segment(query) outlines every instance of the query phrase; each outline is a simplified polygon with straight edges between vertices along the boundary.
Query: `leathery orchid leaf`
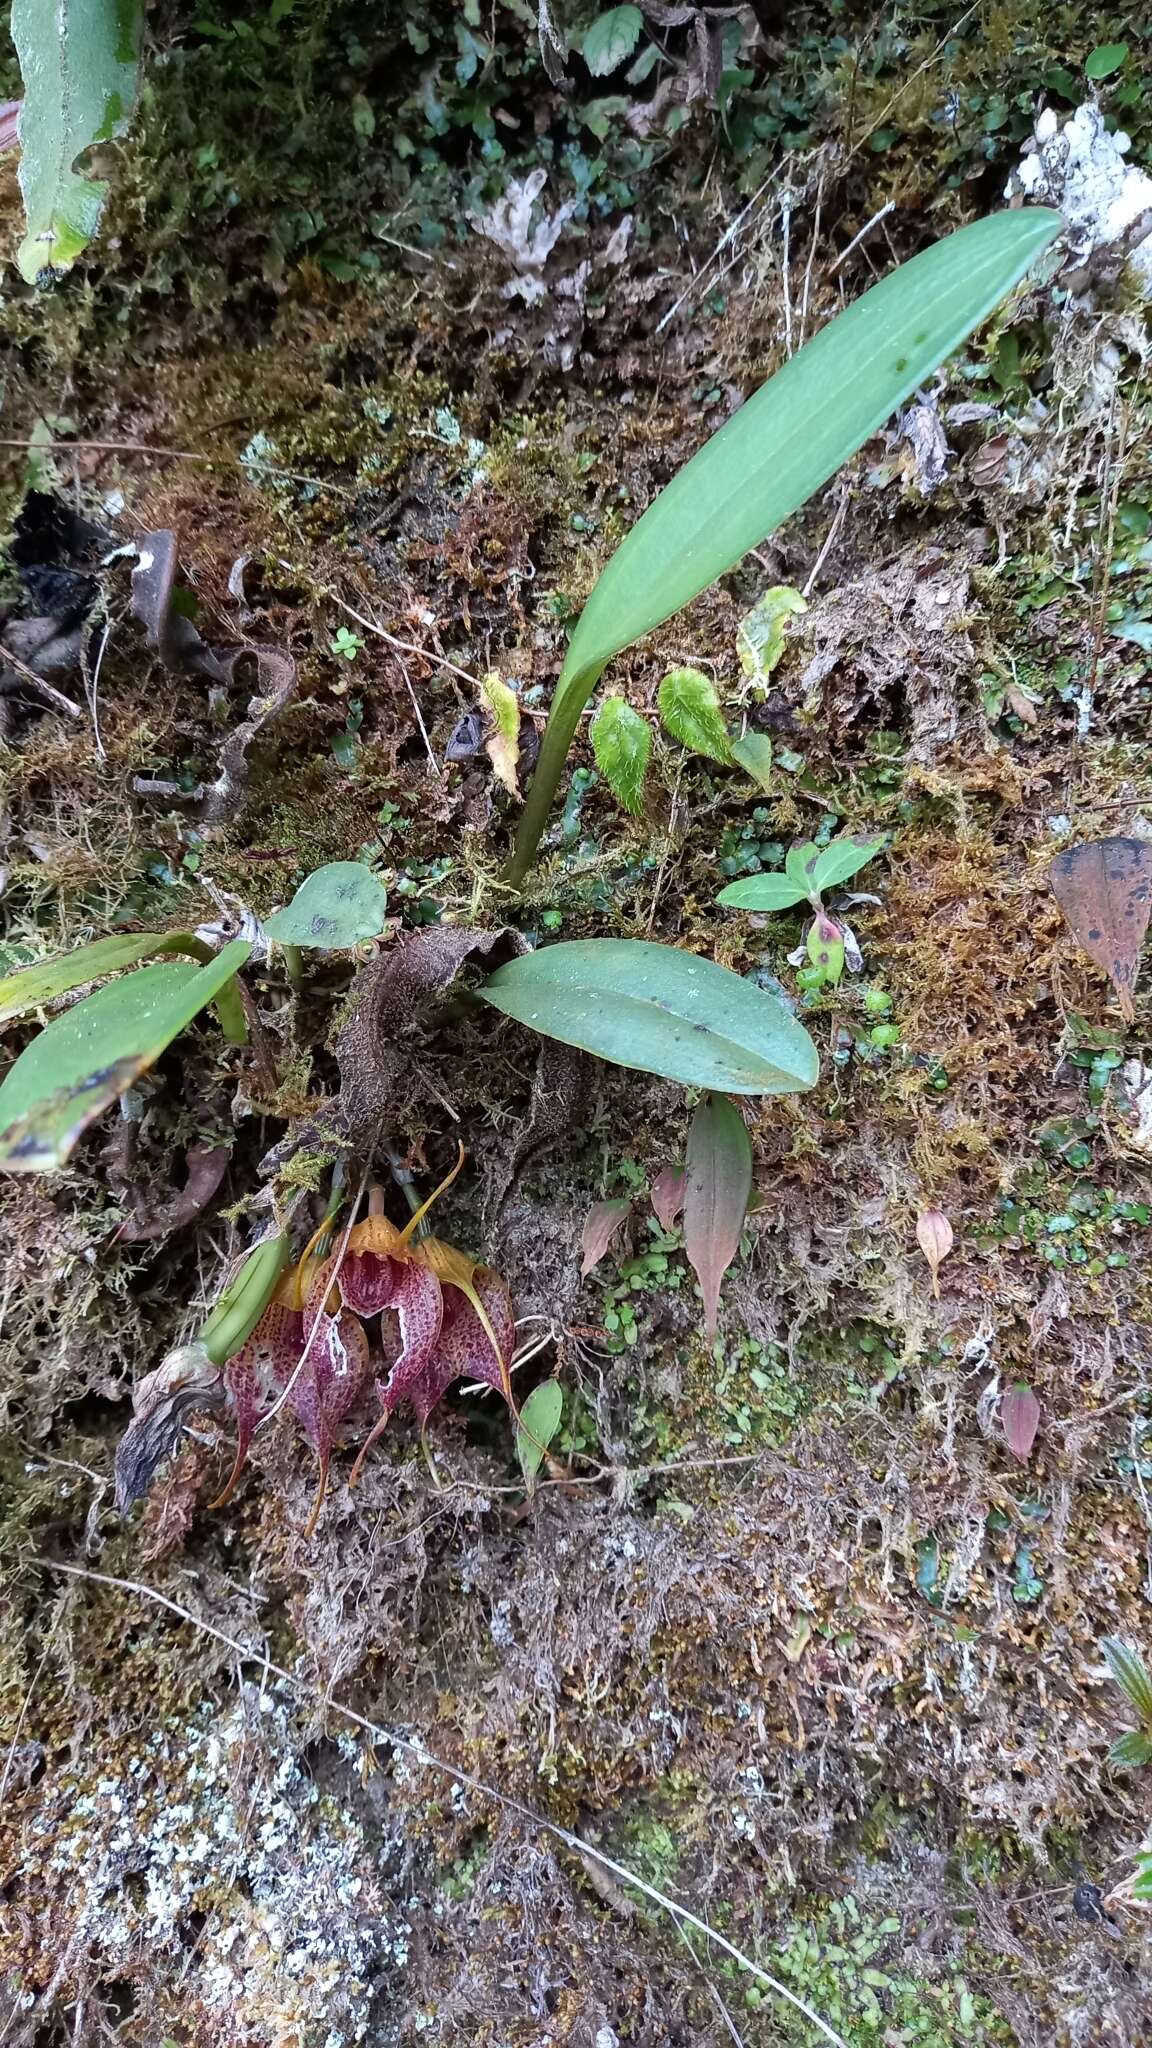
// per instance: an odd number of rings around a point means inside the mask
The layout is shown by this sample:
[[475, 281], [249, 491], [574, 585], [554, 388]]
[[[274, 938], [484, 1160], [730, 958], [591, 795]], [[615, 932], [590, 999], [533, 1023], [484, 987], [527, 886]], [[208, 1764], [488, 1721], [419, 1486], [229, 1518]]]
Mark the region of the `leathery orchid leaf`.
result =
[[683, 1228], [685, 1249], [700, 1282], [705, 1308], [705, 1333], [710, 1342], [716, 1335], [720, 1285], [737, 1252], [748, 1205], [752, 1179], [752, 1152], [748, 1132], [737, 1109], [725, 1096], [711, 1093], [703, 1097], [694, 1114], [688, 1137]]

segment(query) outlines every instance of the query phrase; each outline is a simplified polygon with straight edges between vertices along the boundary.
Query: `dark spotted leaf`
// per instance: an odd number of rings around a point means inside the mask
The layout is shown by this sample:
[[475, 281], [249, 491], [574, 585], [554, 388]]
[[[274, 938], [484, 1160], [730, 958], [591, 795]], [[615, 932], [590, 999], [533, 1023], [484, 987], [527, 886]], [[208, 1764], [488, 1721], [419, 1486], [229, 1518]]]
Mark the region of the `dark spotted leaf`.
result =
[[1082, 844], [1058, 855], [1049, 868], [1049, 881], [1066, 920], [1087, 956], [1111, 978], [1126, 1022], [1135, 1021], [1132, 997], [1152, 902], [1152, 842], [1130, 837], [1115, 837]]
[[280, 944], [321, 950], [346, 949], [379, 935], [385, 924], [387, 898], [383, 885], [366, 865], [360, 862], [348, 861], [326, 864], [307, 877], [289, 904], [266, 919], [264, 932]]
[[699, 1103], [690, 1126], [687, 1151], [683, 1229], [686, 1252], [700, 1282], [705, 1308], [705, 1332], [710, 1341], [715, 1336], [721, 1282], [737, 1251], [751, 1193], [752, 1153], [748, 1132], [737, 1108], [723, 1094], [707, 1093]]

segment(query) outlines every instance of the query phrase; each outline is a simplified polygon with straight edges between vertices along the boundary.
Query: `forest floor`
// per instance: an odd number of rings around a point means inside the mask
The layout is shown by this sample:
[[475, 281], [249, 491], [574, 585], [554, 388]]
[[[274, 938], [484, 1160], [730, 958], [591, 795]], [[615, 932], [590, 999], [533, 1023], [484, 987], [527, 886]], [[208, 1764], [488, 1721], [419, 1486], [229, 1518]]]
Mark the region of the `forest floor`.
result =
[[[518, 808], [485, 754], [478, 679], [497, 670], [541, 727], [570, 625], [615, 542], [674, 470], [807, 334], [897, 261], [1000, 203], [1042, 103], [1064, 117], [1094, 95], [1152, 163], [1152, 39], [1135, 32], [1098, 86], [1084, 63], [1122, 31], [1082, 7], [901, 8], [881, 18], [661, 8], [613, 74], [549, 79], [524, 0], [380, 9], [322, 0], [233, 12], [213, 4], [153, 10], [143, 109], [89, 264], [3, 306], [8, 619], [44, 612], [93, 571], [77, 518], [116, 544], [174, 531], [185, 607], [211, 645], [278, 647], [297, 663], [296, 696], [252, 741], [242, 806], [211, 825], [198, 804], [244, 702], [162, 668], [128, 611], [125, 559], [97, 571], [105, 650], [74, 717], [13, 697], [0, 754], [8, 966], [115, 932], [264, 916], [322, 861], [368, 860], [389, 890], [389, 932], [512, 925], [530, 938], [657, 937], [710, 956], [796, 1001], [822, 1056], [810, 1094], [747, 1099], [757, 1195], [710, 1347], [680, 1232], [651, 1213], [649, 1182], [684, 1156], [684, 1090], [604, 1064], [519, 1170], [538, 1046], [519, 1026], [455, 997], [402, 1024], [408, 1080], [385, 1148], [431, 1190], [467, 1150], [437, 1227], [507, 1278], [527, 1350], [519, 1388], [557, 1372], [566, 1408], [545, 1477], [527, 1496], [503, 1404], [454, 1389], [420, 1438], [399, 1414], [350, 1492], [346, 1451], [311, 1536], [312, 1459], [286, 1417], [260, 1435], [231, 1502], [209, 1512], [232, 1458], [229, 1424], [206, 1415], [128, 1518], [113, 1508], [112, 1462], [138, 1380], [195, 1329], [277, 1193], [326, 1193], [330, 1154], [284, 1147], [332, 1093], [351, 954], [251, 969], [257, 1051], [227, 1045], [206, 1019], [152, 1072], [130, 1144], [113, 1118], [56, 1175], [8, 1177], [0, 1413], [0, 2042], [522, 2048], [805, 2048], [830, 2037], [856, 2048], [1132, 2048], [1152, 2035], [1152, 1937], [1128, 1884], [1148, 1825], [1147, 1779], [1107, 1761], [1130, 1716], [1099, 1643], [1152, 1638], [1150, 1138], [1137, 1101], [1151, 1029], [1145, 988], [1132, 1026], [1063, 923], [1046, 872], [1062, 848], [1119, 833], [1151, 838], [1152, 499], [1145, 310], [1124, 278], [1032, 283], [803, 514], [610, 672], [654, 733], [644, 813], [620, 809], [581, 739], [539, 863], [520, 897], [500, 880]], [[718, 908], [723, 882], [778, 865], [793, 838], [889, 832], [891, 842], [841, 895], [863, 962], [838, 988], [804, 992], [790, 963], [804, 920]], [[660, 677], [690, 661], [775, 749], [768, 789], [675, 745], [654, 719]], [[774, 585], [806, 592], [773, 674], [751, 689], [736, 654], [739, 620]], [[229, 1165], [204, 1209], [165, 1220], [184, 1152], [207, 1131]], [[596, 1849], [711, 1927], [818, 2015], [825, 2028], [596, 1857]], [[584, 1219], [606, 1198], [632, 1203], [605, 1256], [581, 1279]], [[1028, 1459], [1005, 1443], [1001, 1401], [1021, 1381], [1041, 1405]], [[915, 1220], [935, 1206], [956, 1234], [935, 1299]], [[10, 251], [20, 218], [9, 168], [0, 221]]]

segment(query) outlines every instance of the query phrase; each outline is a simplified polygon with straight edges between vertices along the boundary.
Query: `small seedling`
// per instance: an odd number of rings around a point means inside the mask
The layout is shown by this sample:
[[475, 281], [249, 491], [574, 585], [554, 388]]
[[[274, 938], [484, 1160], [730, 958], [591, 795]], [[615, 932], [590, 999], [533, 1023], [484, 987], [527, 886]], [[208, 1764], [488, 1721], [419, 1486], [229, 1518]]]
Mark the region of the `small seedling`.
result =
[[365, 644], [363, 638], [344, 626], [339, 626], [328, 644], [331, 653], [350, 662], [354, 662]]
[[866, 839], [839, 837], [821, 849], [810, 841], [793, 846], [787, 854], [784, 871], [756, 875], [727, 885], [717, 900], [724, 905], [762, 912], [789, 908], [806, 900], [816, 913], [806, 938], [809, 967], [803, 971], [802, 986], [811, 990], [840, 983], [845, 961], [844, 930], [824, 910], [821, 892], [845, 882], [885, 847], [888, 835], [882, 834]]

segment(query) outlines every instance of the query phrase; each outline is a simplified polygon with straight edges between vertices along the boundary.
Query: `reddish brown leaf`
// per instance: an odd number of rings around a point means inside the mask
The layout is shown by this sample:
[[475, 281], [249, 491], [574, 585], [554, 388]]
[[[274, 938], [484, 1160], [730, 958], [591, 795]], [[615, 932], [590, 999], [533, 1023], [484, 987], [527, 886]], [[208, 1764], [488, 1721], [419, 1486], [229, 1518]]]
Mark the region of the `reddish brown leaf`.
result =
[[1041, 1418], [1040, 1404], [1030, 1386], [1024, 1382], [1017, 1382], [1004, 1397], [1001, 1406], [1001, 1423], [1006, 1445], [1010, 1452], [1024, 1463], [1030, 1456]]
[[1125, 1021], [1134, 1021], [1132, 995], [1152, 903], [1152, 842], [1130, 837], [1115, 837], [1080, 845], [1058, 855], [1049, 868], [1049, 881], [1066, 920], [1087, 956], [1108, 974], [1116, 990]]
[[650, 1187], [652, 1206], [663, 1231], [670, 1231], [684, 1207], [685, 1191], [685, 1169], [668, 1166], [662, 1170]]
[[699, 1101], [689, 1132], [685, 1173], [684, 1228], [685, 1250], [700, 1282], [705, 1308], [705, 1333], [710, 1341], [715, 1335], [721, 1282], [737, 1251], [751, 1191], [752, 1153], [747, 1130], [736, 1106], [724, 1095], [708, 1093]]
[[598, 1202], [593, 1205], [585, 1220], [582, 1233], [582, 1253], [581, 1278], [586, 1277], [603, 1257], [616, 1233], [630, 1212], [631, 1204], [625, 1197]]

